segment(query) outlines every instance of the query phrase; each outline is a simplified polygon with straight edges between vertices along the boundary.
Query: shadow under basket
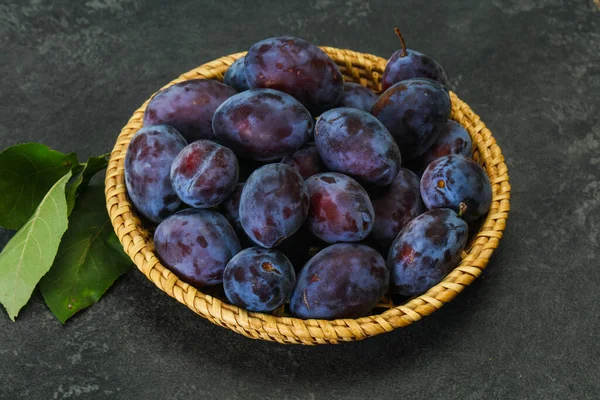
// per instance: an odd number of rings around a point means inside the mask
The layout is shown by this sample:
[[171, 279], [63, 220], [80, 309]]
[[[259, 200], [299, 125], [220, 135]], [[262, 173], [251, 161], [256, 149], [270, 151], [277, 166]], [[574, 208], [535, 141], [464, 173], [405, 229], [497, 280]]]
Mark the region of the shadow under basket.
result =
[[[493, 192], [493, 199], [490, 210], [479, 231], [471, 240], [463, 253], [461, 262], [442, 282], [432, 287], [425, 293], [399, 304], [383, 299], [373, 315], [356, 319], [320, 320], [305, 320], [284, 316], [251, 312], [227, 303], [222, 295], [210, 290], [199, 290], [182, 281], [159, 261], [155, 253], [151, 233], [127, 197], [124, 179], [124, 162], [127, 149], [132, 137], [142, 126], [143, 115], [149, 100], [144, 103], [133, 115], [118, 137], [110, 158], [105, 181], [106, 204], [113, 227], [126, 252], [138, 268], [160, 289], [211, 322], [251, 338], [277, 342], [285, 344], [333, 344], [364, 339], [407, 326], [434, 312], [450, 301], [482, 273], [502, 237], [510, 207], [510, 187], [506, 164], [500, 149], [490, 131], [468, 105], [451, 92], [452, 111], [451, 118], [466, 128], [473, 140], [474, 150], [473, 158], [484, 167], [491, 181]], [[328, 47], [321, 47], [338, 65], [346, 81], [356, 82], [379, 92], [381, 75], [385, 67], [386, 60], [377, 56]], [[225, 72], [233, 62], [246, 54], [238, 53], [220, 58], [191, 70], [164, 87], [189, 79], [213, 79], [221, 81]]]

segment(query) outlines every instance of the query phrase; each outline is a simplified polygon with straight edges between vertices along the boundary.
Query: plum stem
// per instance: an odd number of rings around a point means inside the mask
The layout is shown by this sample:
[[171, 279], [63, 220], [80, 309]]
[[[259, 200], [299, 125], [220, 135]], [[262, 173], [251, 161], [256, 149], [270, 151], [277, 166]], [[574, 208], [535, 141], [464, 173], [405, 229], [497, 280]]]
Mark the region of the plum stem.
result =
[[404, 57], [408, 55], [405, 41], [403, 37], [399, 28], [397, 27], [396, 26], [395, 31], [396, 35], [398, 36], [401, 42], [402, 46], [402, 51], [400, 55], [402, 57]]
[[281, 274], [278, 270], [274, 268], [272, 264], [268, 262], [263, 262], [262, 265], [261, 264], [263, 270], [267, 272], [272, 272], [276, 274], [281, 275]]
[[458, 217], [461, 218], [464, 214], [467, 211], [468, 207], [465, 202], [460, 202], [459, 207]]

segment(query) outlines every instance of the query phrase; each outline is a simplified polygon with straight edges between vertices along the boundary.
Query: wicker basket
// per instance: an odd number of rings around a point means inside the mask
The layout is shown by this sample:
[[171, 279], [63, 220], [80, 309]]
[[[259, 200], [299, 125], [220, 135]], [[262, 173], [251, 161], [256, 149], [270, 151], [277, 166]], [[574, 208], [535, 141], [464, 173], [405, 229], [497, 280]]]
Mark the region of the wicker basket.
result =
[[[143, 114], [149, 100], [138, 109], [121, 132], [113, 149], [107, 171], [105, 183], [106, 204], [115, 231], [125, 250], [139, 269], [163, 291], [211, 322], [251, 338], [278, 342], [286, 344], [332, 344], [363, 339], [406, 326], [434, 312], [452, 299], [481, 274], [502, 237], [509, 211], [510, 188], [506, 165], [502, 153], [491, 133], [477, 115], [453, 93], [451, 93], [452, 109], [451, 118], [463, 125], [470, 132], [474, 145], [474, 159], [484, 166], [491, 180], [493, 191], [493, 201], [489, 213], [480, 230], [466, 248], [460, 264], [443, 281], [423, 294], [399, 305], [390, 304], [378, 314], [357, 319], [321, 320], [304, 320], [288, 317], [250, 312], [227, 303], [212, 295], [202, 292], [182, 281], [159, 262], [155, 254], [151, 234], [138, 217], [126, 194], [124, 179], [124, 161], [128, 145], [132, 137], [142, 125]], [[376, 91], [380, 91], [380, 77], [385, 66], [385, 60], [376, 56], [328, 47], [322, 47], [337, 63], [346, 81], [358, 82]], [[222, 80], [224, 73], [233, 62], [246, 53], [237, 53], [205, 64], [182, 75], [164, 87], [186, 80], [201, 78]]]

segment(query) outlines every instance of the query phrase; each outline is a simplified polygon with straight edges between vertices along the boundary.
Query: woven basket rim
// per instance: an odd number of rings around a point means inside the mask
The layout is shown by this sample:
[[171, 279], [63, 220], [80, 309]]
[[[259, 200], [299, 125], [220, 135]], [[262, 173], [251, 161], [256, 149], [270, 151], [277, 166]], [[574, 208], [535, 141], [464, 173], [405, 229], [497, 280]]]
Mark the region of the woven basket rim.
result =
[[[162, 290], [211, 322], [249, 337], [288, 344], [323, 344], [359, 340], [409, 325], [432, 313], [451, 300], [482, 273], [502, 236], [510, 208], [510, 187], [507, 167], [500, 149], [490, 131], [476, 114], [451, 91], [452, 109], [451, 118], [463, 125], [469, 132], [473, 140], [475, 154], [474, 158], [483, 164], [492, 184], [493, 192], [492, 206], [480, 230], [467, 246], [460, 264], [441, 282], [424, 293], [378, 314], [355, 319], [321, 320], [312, 319], [306, 320], [289, 317], [250, 312], [204, 293], [182, 281], [166, 267], [162, 265], [154, 253], [152, 240], [126, 195], [124, 180], [124, 159], [130, 139], [141, 126], [144, 110], [154, 94], [136, 110], [118, 137], [110, 158], [105, 180], [106, 205], [114, 229], [124, 249], [138, 268], [143, 273]], [[379, 91], [381, 74], [387, 60], [374, 55], [323, 46], [321, 48], [335, 60], [347, 81], [354, 81]], [[179, 82], [191, 79], [214, 79], [221, 80], [228, 67], [247, 52], [238, 52], [204, 64], [182, 75], [164, 86], [160, 90]]]

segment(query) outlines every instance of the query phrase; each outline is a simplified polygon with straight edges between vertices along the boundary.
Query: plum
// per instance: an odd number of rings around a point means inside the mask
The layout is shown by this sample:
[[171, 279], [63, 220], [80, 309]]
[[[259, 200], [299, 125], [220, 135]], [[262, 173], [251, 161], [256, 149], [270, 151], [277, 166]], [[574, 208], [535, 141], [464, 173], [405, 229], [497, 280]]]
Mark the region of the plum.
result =
[[461, 155], [449, 155], [434, 160], [426, 169], [421, 179], [420, 188], [422, 199], [428, 209], [449, 208], [460, 213], [465, 220], [470, 221], [481, 217], [487, 213], [492, 201], [492, 190], [490, 181], [484, 169], [474, 161]]
[[339, 172], [352, 176], [361, 183], [383, 186], [390, 184], [400, 168], [401, 162], [401, 156], [400, 151], [393, 138], [382, 123], [370, 114], [364, 111], [351, 108], [336, 108], [321, 115], [317, 121], [315, 128], [315, 141], [318, 152], [326, 166], [332, 171]]
[[378, 98], [378, 95], [370, 89], [357, 83], [349, 82], [345, 82], [343, 88], [344, 92], [343, 97], [338, 107], [345, 107], [359, 109], [370, 113], [371, 108]]
[[450, 115], [451, 105], [448, 91], [436, 81], [423, 78], [413, 78], [396, 83], [382, 94], [372, 108], [372, 114], [381, 121], [395, 139], [402, 154], [402, 161], [407, 162], [421, 155], [433, 144], [440, 134]]
[[314, 124], [312, 117], [305, 107], [290, 95], [282, 92], [270, 89], [252, 89], [236, 95], [227, 100], [216, 110], [213, 121], [213, 129], [217, 139], [223, 144], [233, 150], [238, 156], [258, 161], [268, 161], [279, 160], [301, 148], [310, 138]]
[[315, 145], [313, 144], [309, 144], [307, 145], [290, 156], [284, 158], [281, 162], [292, 167], [305, 179], [315, 174], [328, 171], [321, 158]]
[[251, 247], [240, 252], [231, 259], [224, 270], [223, 283], [226, 296], [231, 303], [250, 311], [261, 312], [271, 312], [278, 308], [288, 301], [291, 296], [295, 286], [296, 280], [295, 272], [292, 265], [285, 255], [276, 250], [257, 247]]
[[421, 199], [419, 178], [411, 171], [402, 167], [390, 185], [376, 192], [369, 193], [375, 213], [375, 222], [371, 234], [372, 238], [383, 248], [388, 248], [406, 224], [419, 215], [426, 211], [426, 209]]
[[145, 217], [154, 223], [158, 223], [176, 211], [180, 207], [181, 203], [172, 186], [170, 178], [170, 171], [173, 161], [187, 143], [177, 130], [169, 126], [163, 125], [142, 128], [134, 135], [127, 150], [124, 166], [124, 175], [128, 196], [138, 211]]
[[269, 88], [286, 92], [295, 98], [301, 103], [315, 116], [338, 105], [343, 95], [343, 80], [340, 70], [332, 59], [318, 47], [305, 40], [289, 36], [268, 38], [253, 45], [245, 57], [246, 77], [251, 88]]
[[198, 140], [186, 146], [174, 160], [171, 167], [171, 179], [174, 190], [182, 201], [195, 208], [208, 208], [216, 206], [225, 200], [234, 190], [238, 180], [239, 173], [237, 160], [234, 154], [230, 149], [208, 140]]
[[229, 197], [221, 204], [221, 212], [236, 230], [241, 229], [241, 224], [239, 216], [239, 207], [241, 195], [243, 189], [244, 183], [237, 183], [233, 191]]
[[214, 136], [212, 128], [212, 120], [214, 112], [228, 98], [236, 94], [236, 90], [218, 81], [206, 79], [194, 79], [175, 84], [157, 93], [150, 101], [144, 114], [143, 121], [144, 126], [164, 124], [172, 126], [180, 132], [189, 143], [202, 139], [212, 139]]
[[159, 258], [169, 269], [181, 279], [190, 284], [197, 287], [214, 285], [222, 283], [224, 269], [231, 258], [241, 250], [239, 241], [232, 227], [222, 215], [215, 211], [195, 209], [186, 209], [170, 216], [159, 224], [154, 235], [154, 245]]
[[387, 289], [389, 280], [389, 271], [382, 256], [376, 251], [364, 245], [341, 243], [329, 246], [315, 255], [300, 272], [294, 292], [290, 301], [290, 311], [294, 316], [305, 319], [324, 319], [357, 318], [366, 316], [376, 305], [385, 293]]
[[223, 83], [234, 88], [239, 92], [242, 92], [250, 88], [248, 83], [246, 79], [245, 72], [244, 57], [241, 57], [234, 62], [228, 69], [224, 75]]
[[395, 27], [395, 31], [401, 42], [402, 48], [394, 53], [387, 62], [382, 78], [382, 90], [385, 91], [394, 84], [401, 81], [412, 78], [428, 78], [439, 82], [446, 87], [447, 79], [445, 71], [436, 60], [420, 52], [406, 48], [406, 44], [402, 35], [399, 29]]
[[242, 227], [250, 239], [260, 246], [268, 248], [276, 247], [284, 240], [295, 233], [303, 224], [308, 213], [309, 205], [308, 191], [303, 179], [293, 168], [281, 163], [273, 163], [257, 169], [248, 179], [243, 187], [240, 200], [239, 215]]
[[459, 154], [470, 158], [472, 153], [472, 140], [467, 130], [457, 122], [452, 120], [448, 120], [439, 136], [430, 148], [423, 154], [409, 163], [408, 167], [420, 176], [423, 174], [425, 168], [436, 159], [451, 154]]
[[466, 244], [468, 233], [467, 223], [456, 215], [457, 213], [449, 209], [436, 209], [422, 214], [408, 223], [394, 241], [388, 254], [387, 263], [391, 273], [390, 286], [390, 292], [410, 296], [421, 294], [438, 283], [457, 265], [460, 260], [461, 253]]
[[340, 173], [322, 173], [311, 176], [306, 182], [310, 198], [310, 209], [306, 223], [310, 231], [319, 238], [328, 243], [360, 241], [369, 235], [373, 227], [375, 216], [372, 204], [367, 193], [361, 185], [353, 179]]

